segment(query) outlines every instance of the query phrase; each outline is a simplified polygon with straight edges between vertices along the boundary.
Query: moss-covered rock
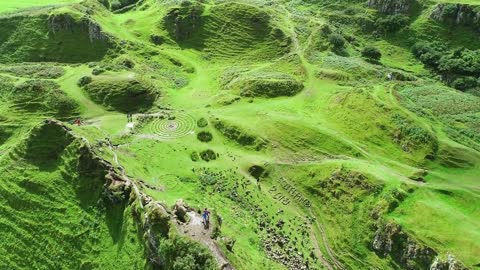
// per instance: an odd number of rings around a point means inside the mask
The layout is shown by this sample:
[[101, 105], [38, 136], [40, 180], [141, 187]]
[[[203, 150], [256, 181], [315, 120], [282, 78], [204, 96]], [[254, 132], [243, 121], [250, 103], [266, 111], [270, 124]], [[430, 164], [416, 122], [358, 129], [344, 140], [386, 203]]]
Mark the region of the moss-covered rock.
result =
[[446, 3], [442, 3], [436, 5], [431, 14], [430, 18], [436, 21], [447, 24], [451, 26], [459, 25], [460, 26], [466, 26], [478, 31], [480, 26], [480, 7], [472, 5], [466, 4]]
[[386, 222], [378, 227], [372, 246], [375, 252], [381, 257], [385, 257], [389, 256], [404, 269], [429, 269], [437, 256], [437, 252], [431, 248], [420, 243], [404, 231], [401, 226], [392, 222]]
[[202, 14], [204, 10], [203, 5], [195, 1], [194, 2], [188, 1], [183, 1], [179, 7], [172, 8], [167, 14], [164, 20], [165, 26], [169, 33], [171, 37], [178, 41], [183, 41], [191, 38], [198, 28], [200, 28], [202, 23]]

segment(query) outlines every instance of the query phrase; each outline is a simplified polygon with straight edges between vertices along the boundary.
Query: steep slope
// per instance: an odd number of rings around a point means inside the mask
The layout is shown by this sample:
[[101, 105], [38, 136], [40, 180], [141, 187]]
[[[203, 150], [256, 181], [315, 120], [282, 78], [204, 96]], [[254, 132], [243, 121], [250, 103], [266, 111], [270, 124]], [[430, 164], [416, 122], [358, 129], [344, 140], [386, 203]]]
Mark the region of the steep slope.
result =
[[[32, 3], [31, 8], [1, 15], [0, 48], [0, 190], [2, 235], [0, 268], [142, 269], [407, 269], [411, 270], [478, 269], [480, 254], [479, 214], [480, 133], [478, 1], [371, 0], [315, 1], [280, 0], [142, 1], [87, 0], [73, 4], [42, 7]], [[202, 223], [202, 210], [211, 211], [209, 226]], [[23, 2], [9, 7], [29, 7]], [[58, 117], [63, 123], [47, 118]]]
[[56, 13], [52, 13], [51, 9], [42, 9], [29, 13], [24, 13], [0, 16], [0, 54], [1, 52], [0, 62], [57, 62], [72, 63], [85, 62], [99, 60], [105, 56], [108, 50], [113, 44], [108, 36], [103, 33], [101, 27], [89, 17], [85, 16], [80, 16], [74, 12]]
[[53, 123], [47, 123], [34, 128], [25, 140], [1, 157], [1, 176], [3, 180], [1, 185], [2, 211], [2, 240], [1, 248], [4, 259], [1, 263], [2, 268], [28, 269], [32, 267], [40, 269], [67, 268], [95, 269], [100, 268], [109, 269], [120, 268], [124, 269], [141, 268], [145, 263], [143, 257], [143, 244], [136, 225], [125, 212], [130, 208], [124, 203], [115, 204], [104, 199], [105, 170], [93, 159], [82, 141], [74, 138], [60, 126]]

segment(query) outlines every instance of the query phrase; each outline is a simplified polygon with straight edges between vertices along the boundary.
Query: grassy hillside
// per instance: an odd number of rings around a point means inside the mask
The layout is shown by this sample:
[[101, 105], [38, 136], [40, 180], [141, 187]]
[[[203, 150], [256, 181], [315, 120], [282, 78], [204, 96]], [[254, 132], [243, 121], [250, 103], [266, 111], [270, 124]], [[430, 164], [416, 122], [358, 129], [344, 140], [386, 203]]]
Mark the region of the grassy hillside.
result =
[[[81, 1], [24, 1], [0, 4], [0, 198], [2, 269], [358, 269], [480, 269], [480, 212], [478, 208], [480, 200], [480, 37], [477, 26], [479, 1], [368, 0], [328, 1], [260, 0], [216, 1], [112, 1], [85, 0]], [[209, 228], [203, 225], [201, 213], [206, 207], [211, 212]]]

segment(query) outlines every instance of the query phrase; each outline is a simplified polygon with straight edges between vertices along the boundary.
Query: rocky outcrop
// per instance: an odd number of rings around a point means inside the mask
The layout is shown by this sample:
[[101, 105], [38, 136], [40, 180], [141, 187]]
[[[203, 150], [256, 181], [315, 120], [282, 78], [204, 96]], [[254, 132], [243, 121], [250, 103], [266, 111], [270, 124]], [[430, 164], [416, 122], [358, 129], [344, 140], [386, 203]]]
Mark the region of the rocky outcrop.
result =
[[438, 254], [432, 249], [418, 243], [402, 230], [400, 225], [393, 223], [388, 223], [380, 226], [376, 232], [372, 247], [375, 252], [382, 258], [389, 256], [404, 269], [428, 269]]
[[376, 254], [382, 258], [389, 257], [403, 269], [413, 270], [416, 269], [446, 270], [467, 269], [451, 255], [449, 255], [447, 261], [441, 261], [438, 257], [438, 253], [431, 248], [418, 242], [404, 231], [401, 226], [392, 222], [379, 225], [372, 244], [372, 247]]
[[430, 270], [466, 270], [467, 268], [463, 266], [460, 262], [458, 262], [454, 256], [450, 254], [448, 254], [447, 259], [444, 261], [437, 257], [433, 263], [430, 268]]
[[107, 35], [103, 32], [100, 26], [95, 22], [88, 18], [84, 18], [78, 21], [69, 14], [59, 14], [48, 17], [48, 27], [50, 31], [54, 34], [63, 31], [69, 31], [71, 32], [78, 28], [80, 28], [84, 31], [88, 33], [88, 35], [90, 42], [99, 41], [107, 41], [108, 39]]
[[369, 0], [368, 3], [368, 7], [375, 9], [382, 13], [391, 15], [396, 14], [404, 14], [409, 13], [416, 2], [415, 0]]
[[183, 41], [191, 37], [194, 33], [198, 31], [202, 23], [202, 15], [204, 10], [203, 6], [197, 3], [191, 3], [185, 0], [180, 7], [173, 8], [169, 11], [164, 19], [164, 23], [171, 37], [177, 41]]
[[183, 223], [187, 222], [187, 212], [189, 209], [189, 208], [181, 198], [179, 201], [178, 199], [174, 206], [173, 212], [178, 220]]
[[444, 4], [438, 4], [431, 13], [430, 18], [435, 21], [452, 25], [461, 25], [471, 27], [478, 31], [480, 26], [480, 7], [466, 4], [442, 3]]

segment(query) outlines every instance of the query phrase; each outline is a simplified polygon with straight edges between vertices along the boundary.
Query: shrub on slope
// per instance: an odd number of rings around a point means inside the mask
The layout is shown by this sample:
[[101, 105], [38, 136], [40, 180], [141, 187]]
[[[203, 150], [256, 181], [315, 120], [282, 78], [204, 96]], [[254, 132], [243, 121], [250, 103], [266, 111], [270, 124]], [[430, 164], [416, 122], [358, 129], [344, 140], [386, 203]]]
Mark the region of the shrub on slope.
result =
[[480, 97], [467, 94], [437, 85], [410, 85], [399, 88], [399, 93], [401, 97], [401, 102], [410, 110], [423, 117], [438, 119], [445, 124], [443, 128], [450, 138], [459, 143], [474, 149], [480, 152], [480, 117], [477, 115], [480, 110]]
[[25, 63], [17, 65], [12, 65], [0, 66], [0, 71], [16, 76], [33, 78], [44, 79], [56, 79], [61, 77], [65, 74], [65, 70], [62, 67], [51, 64], [41, 63]]

